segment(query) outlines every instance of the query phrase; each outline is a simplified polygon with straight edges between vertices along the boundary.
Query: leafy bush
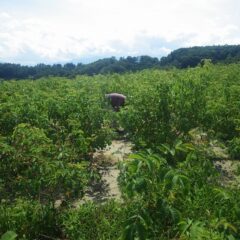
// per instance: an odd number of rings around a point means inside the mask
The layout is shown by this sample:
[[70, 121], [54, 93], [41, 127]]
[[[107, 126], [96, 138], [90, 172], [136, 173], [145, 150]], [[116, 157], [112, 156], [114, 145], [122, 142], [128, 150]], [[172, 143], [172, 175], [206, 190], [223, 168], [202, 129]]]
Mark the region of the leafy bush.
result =
[[[239, 191], [234, 192], [218, 186], [217, 179], [217, 174], [211, 161], [207, 159], [194, 149], [188, 148], [187, 155], [180, 161], [175, 161], [176, 164], [173, 168], [168, 162], [164, 155], [157, 155], [150, 152], [146, 153], [132, 154], [128, 162], [122, 164], [120, 179], [121, 186], [128, 206], [128, 216], [124, 223], [125, 227], [123, 234], [123, 239], [133, 239], [137, 238], [142, 239], [170, 239], [177, 235], [183, 239], [222, 239], [239, 237], [239, 208], [238, 203], [239, 195]], [[183, 231], [179, 228], [179, 224], [187, 226], [187, 222], [183, 223], [190, 216], [192, 223]], [[177, 144], [175, 148], [180, 149]], [[185, 153], [187, 149], [182, 149]], [[176, 151], [173, 147], [172, 152]], [[134, 206], [131, 210], [130, 206]], [[189, 232], [186, 232], [188, 228]]]
[[160, 156], [152, 154], [140, 153], [142, 154], [135, 154], [130, 156], [131, 160], [122, 166], [122, 172], [120, 176], [120, 183], [128, 205], [135, 206], [133, 210], [128, 212], [132, 213], [125, 222], [124, 239], [135, 239], [135, 237], [141, 239], [155, 239], [158, 234], [163, 237], [169, 234], [173, 236], [174, 234], [174, 230], [169, 231], [180, 219], [181, 215], [178, 209], [178, 203], [181, 202], [185, 195], [189, 193], [189, 180], [187, 176], [180, 171], [169, 166], [164, 158]]
[[120, 237], [122, 230], [122, 222], [125, 216], [124, 206], [114, 201], [110, 201], [101, 205], [97, 205], [89, 202], [89, 203], [80, 206], [79, 209], [71, 209], [67, 210], [62, 214], [60, 219], [63, 231], [67, 238], [72, 240], [79, 239], [90, 240], [94, 239], [98, 240], [103, 239], [117, 239]]
[[8, 193], [11, 197], [22, 196], [32, 197], [36, 199], [49, 199], [53, 200], [62, 195], [67, 198], [72, 197], [76, 197], [82, 194], [85, 186], [87, 182], [88, 176], [86, 169], [86, 163], [71, 163], [57, 159], [56, 151], [52, 142], [45, 134], [42, 130], [35, 127], [32, 127], [28, 124], [19, 124], [14, 131], [10, 141], [2, 137], [1, 142], [2, 147], [0, 151], [0, 166], [2, 177], [1, 187], [5, 190], [1, 198], [7, 197]]
[[35, 201], [25, 200], [21, 199], [17, 199], [17, 200], [11, 203], [2, 201], [0, 207], [0, 235], [1, 235], [8, 231], [13, 231], [17, 234], [19, 239], [39, 239], [44, 238], [44, 235], [51, 237], [56, 236], [60, 234], [58, 226], [56, 224], [57, 213], [55, 209], [54, 209], [52, 205], [42, 205]]
[[229, 140], [229, 150], [230, 154], [233, 159], [240, 159], [240, 138], [238, 137], [233, 138], [230, 142]]

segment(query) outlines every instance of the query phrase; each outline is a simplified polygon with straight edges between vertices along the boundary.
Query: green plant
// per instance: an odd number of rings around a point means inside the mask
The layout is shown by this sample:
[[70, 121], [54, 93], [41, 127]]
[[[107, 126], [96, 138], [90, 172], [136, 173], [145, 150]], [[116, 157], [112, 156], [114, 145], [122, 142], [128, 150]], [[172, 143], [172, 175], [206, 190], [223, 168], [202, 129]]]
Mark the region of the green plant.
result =
[[229, 152], [230, 154], [233, 159], [240, 159], [240, 138], [238, 137], [233, 138], [230, 142], [229, 140], [229, 148], [228, 146]]
[[31, 126], [28, 124], [19, 124], [14, 131], [10, 143], [6, 139], [2, 139], [1, 143], [3, 147], [1, 150], [2, 154], [0, 160], [0, 168], [3, 174], [2, 188], [5, 188], [5, 196], [1, 196], [1, 198], [7, 197], [8, 193], [11, 197], [22, 196], [29, 197], [41, 200], [54, 200], [56, 197], [65, 196], [65, 198], [81, 196], [87, 183], [88, 174], [87, 169], [88, 164], [84, 161], [77, 163], [73, 163], [62, 160], [57, 156], [57, 152], [52, 142], [45, 134], [42, 130]]
[[5, 233], [7, 231], [13, 231], [17, 234], [19, 239], [40, 239], [43, 235], [52, 236], [59, 236], [59, 229], [56, 224], [57, 212], [53, 207], [53, 205], [42, 205], [35, 201], [20, 199], [18, 199], [13, 202], [2, 202], [0, 206], [0, 235]]
[[124, 206], [119, 203], [112, 201], [108, 201], [108, 202], [98, 205], [90, 202], [80, 206], [78, 209], [67, 209], [60, 215], [59, 221], [62, 227], [63, 232], [66, 237], [73, 240], [78, 239], [90, 240], [94, 239], [98, 240], [103, 239], [118, 239], [122, 231], [122, 222], [125, 218], [126, 210], [124, 210]]
[[0, 240], [12, 240], [16, 239], [17, 235], [15, 232], [11, 231], [7, 231], [6, 233], [1, 236]]

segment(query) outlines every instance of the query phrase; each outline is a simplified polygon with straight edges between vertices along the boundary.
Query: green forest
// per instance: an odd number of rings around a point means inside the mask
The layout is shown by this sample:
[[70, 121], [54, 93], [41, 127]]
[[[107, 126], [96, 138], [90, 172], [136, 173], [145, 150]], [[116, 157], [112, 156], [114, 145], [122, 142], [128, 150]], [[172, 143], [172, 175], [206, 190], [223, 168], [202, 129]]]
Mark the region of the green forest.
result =
[[[116, 72], [91, 76], [75, 74], [71, 77], [45, 76], [36, 80], [30, 79], [0, 81], [0, 240], [16, 239], [23, 240], [43, 239], [76, 240], [112, 240], [116, 239], [129, 240], [202, 240], [240, 240], [240, 78], [240, 63], [223, 63], [213, 64], [214, 60], [206, 60], [196, 63], [194, 68], [187, 68], [183, 65], [168, 69], [149, 69], [124, 73], [120, 74]], [[97, 151], [106, 148], [114, 139], [123, 139], [133, 144], [132, 153], [117, 165], [120, 172], [118, 182], [121, 193], [121, 199], [107, 199], [103, 202], [86, 201], [76, 207], [73, 202], [83, 199], [87, 192], [89, 184], [100, 182], [102, 177], [100, 173], [101, 162], [92, 159]], [[127, 97], [125, 106], [118, 112], [113, 112], [104, 94], [112, 92], [122, 93]], [[120, 127], [125, 130], [123, 135], [116, 131]], [[163, 60], [169, 65], [172, 60], [168, 57]], [[61, 199], [60, 207], [55, 205]]]
[[117, 57], [104, 58], [88, 64], [78, 63], [71, 63], [47, 65], [42, 63], [35, 66], [23, 66], [19, 64], [5, 63], [0, 63], [0, 78], [8, 80], [11, 79], [24, 79], [22, 78], [36, 79], [42, 77], [52, 76], [73, 78], [79, 75], [85, 75], [92, 76], [98, 74], [122, 73], [131, 72], [135, 72], [146, 69], [158, 69], [181, 68], [195, 67], [202, 64], [202, 59], [208, 59], [215, 63], [235, 63], [240, 61], [240, 45], [223, 45], [221, 46], [209, 46], [199, 47], [181, 48], [173, 51], [167, 56], [160, 59], [148, 56], [147, 55], [135, 57], [132, 56], [116, 58]]

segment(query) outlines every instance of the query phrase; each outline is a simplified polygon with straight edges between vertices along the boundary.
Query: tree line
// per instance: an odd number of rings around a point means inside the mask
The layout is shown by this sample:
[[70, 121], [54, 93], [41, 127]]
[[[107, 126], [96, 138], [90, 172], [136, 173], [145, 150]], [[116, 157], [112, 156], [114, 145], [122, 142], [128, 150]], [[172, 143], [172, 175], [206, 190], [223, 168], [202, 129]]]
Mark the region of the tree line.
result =
[[209, 46], [201, 47], [181, 48], [173, 51], [167, 56], [160, 59], [155, 57], [145, 56], [132, 57], [130, 56], [117, 59], [114, 57], [101, 59], [89, 64], [77, 63], [56, 64], [50, 65], [41, 63], [34, 66], [23, 66], [19, 64], [5, 63], [0, 63], [0, 79], [35, 79], [47, 76], [57, 76], [74, 77], [77, 75], [90, 75], [116, 73], [134, 72], [151, 68], [173, 68], [171, 67], [181, 68], [194, 67], [200, 64], [203, 59], [210, 59], [214, 63], [222, 62], [223, 63], [232, 63], [240, 61], [240, 45], [225, 45], [223, 46]]
[[160, 61], [160, 66], [165, 67], [172, 67], [181, 68], [194, 67], [201, 63], [202, 59], [211, 59], [212, 62], [215, 63], [221, 62], [226, 64], [239, 62], [240, 60], [240, 45], [226, 45], [222, 46], [211, 46], [201, 47], [181, 48], [176, 50], [172, 52], [166, 57], [162, 57]]

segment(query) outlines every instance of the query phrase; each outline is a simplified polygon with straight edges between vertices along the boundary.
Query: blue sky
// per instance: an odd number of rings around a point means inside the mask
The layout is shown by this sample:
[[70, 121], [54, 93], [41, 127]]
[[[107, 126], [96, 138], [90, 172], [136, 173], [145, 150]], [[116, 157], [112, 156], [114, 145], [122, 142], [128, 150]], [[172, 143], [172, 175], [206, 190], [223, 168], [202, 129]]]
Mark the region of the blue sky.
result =
[[118, 57], [132, 55], [130, 56], [149, 55], [159, 58], [180, 47], [227, 44], [240, 44], [240, 0], [234, 0], [83, 0], [0, 0], [0, 62], [9, 62], [33, 65], [39, 63], [62, 63], [71, 61], [80, 62], [87, 62], [96, 60], [100, 58], [114, 56]]

